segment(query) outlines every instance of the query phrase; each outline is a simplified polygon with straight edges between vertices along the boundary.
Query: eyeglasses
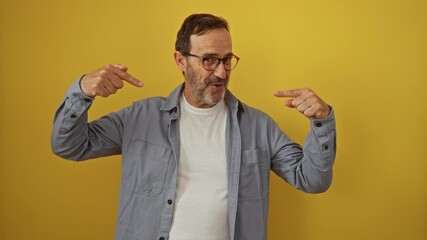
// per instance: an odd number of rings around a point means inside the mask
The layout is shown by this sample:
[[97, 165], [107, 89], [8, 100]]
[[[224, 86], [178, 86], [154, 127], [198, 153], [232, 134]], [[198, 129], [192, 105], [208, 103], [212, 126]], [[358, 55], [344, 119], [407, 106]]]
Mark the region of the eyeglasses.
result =
[[195, 55], [188, 53], [189, 54], [184, 54], [182, 55], [194, 57], [201, 59], [203, 63], [203, 67], [208, 71], [212, 71], [216, 69], [220, 64], [222, 61], [225, 71], [230, 71], [236, 67], [240, 59], [240, 58], [234, 55], [226, 57], [221, 59], [213, 56], [205, 57]]

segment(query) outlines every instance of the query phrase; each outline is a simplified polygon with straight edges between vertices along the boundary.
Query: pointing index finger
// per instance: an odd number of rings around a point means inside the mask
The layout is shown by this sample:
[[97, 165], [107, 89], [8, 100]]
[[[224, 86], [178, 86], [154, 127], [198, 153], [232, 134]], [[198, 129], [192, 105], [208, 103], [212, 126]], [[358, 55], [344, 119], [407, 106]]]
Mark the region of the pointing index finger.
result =
[[128, 82], [129, 83], [137, 87], [142, 87], [143, 85], [143, 83], [139, 80], [135, 78], [124, 70], [127, 70], [127, 68], [123, 67], [126, 69], [121, 69], [116, 67], [113, 71], [115, 75], [119, 77], [121, 79]]
[[294, 89], [290, 90], [282, 91], [277, 91], [273, 94], [277, 97], [290, 97], [295, 98], [303, 94], [304, 93], [304, 89]]

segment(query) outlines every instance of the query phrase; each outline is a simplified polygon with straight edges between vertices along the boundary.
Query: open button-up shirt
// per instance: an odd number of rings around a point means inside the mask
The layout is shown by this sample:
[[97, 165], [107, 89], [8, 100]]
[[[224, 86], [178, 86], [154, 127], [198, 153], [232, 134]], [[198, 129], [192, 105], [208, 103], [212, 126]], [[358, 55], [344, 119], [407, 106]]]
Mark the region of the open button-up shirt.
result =
[[[91, 122], [87, 122], [87, 112], [94, 99], [85, 95], [80, 89], [79, 78], [70, 88], [55, 115], [52, 137], [52, 148], [54, 153], [64, 158], [74, 160], [82, 160], [112, 155], [122, 154], [122, 177], [115, 240], [167, 240], [172, 223], [180, 150], [179, 113], [179, 98], [184, 86], [180, 84], [167, 98], [155, 97], [141, 100], [128, 107]], [[318, 193], [328, 190], [332, 180], [332, 169], [336, 153], [334, 111], [324, 120], [310, 119], [311, 127], [303, 148], [288, 137], [267, 114], [243, 104], [228, 91], [224, 99], [228, 109], [227, 131], [226, 129], [228, 192], [228, 219], [230, 240], [266, 240], [270, 169], [294, 187], [308, 193]]]

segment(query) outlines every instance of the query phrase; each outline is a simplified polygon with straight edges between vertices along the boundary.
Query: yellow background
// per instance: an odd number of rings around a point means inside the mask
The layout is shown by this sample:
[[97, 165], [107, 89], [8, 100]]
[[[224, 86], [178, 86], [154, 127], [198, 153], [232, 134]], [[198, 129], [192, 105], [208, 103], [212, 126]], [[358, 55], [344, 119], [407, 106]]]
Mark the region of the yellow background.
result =
[[91, 120], [124, 107], [141, 98], [167, 94], [183, 79], [172, 58], [176, 33], [185, 17], [194, 12], [208, 12], [225, 17], [230, 22], [235, 52], [242, 59], [231, 78], [230, 89], [243, 101], [270, 114], [293, 139], [302, 143], [308, 128], [308, 121], [300, 114], [283, 106], [283, 100], [272, 97], [273, 91], [309, 86], [335, 108], [337, 122], [338, 148], [333, 185], [329, 191], [320, 195], [309, 195], [295, 190], [276, 177], [272, 177], [268, 238], [274, 240], [373, 239], [427, 239], [427, 153], [426, 109], [427, 51], [427, 2], [420, 0], [347, 0], [305, 0], [225, 1], [181, 0], [174, 1], [16, 0], [12, 1], [0, 0], [1, 25], [0, 60], [0, 160], [0, 239], [11, 240], [38, 239], [113, 239], [121, 165], [119, 156], [78, 163], [62, 160], [50, 152], [50, 137], [53, 115], [66, 90], [79, 75], [94, 70], [107, 63], [120, 63], [129, 67], [129, 72], [144, 82], [146, 87], [139, 89], [128, 85], [119, 93], [106, 99], [97, 99], [90, 113]]

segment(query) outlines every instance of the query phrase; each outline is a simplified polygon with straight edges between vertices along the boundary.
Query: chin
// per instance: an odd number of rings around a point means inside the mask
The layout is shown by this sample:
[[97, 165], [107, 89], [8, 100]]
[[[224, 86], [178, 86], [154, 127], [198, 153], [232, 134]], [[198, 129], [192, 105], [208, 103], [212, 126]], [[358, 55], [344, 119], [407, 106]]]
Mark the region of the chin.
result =
[[210, 95], [206, 97], [205, 96], [204, 102], [209, 105], [213, 106], [215, 105], [224, 99], [225, 95], [225, 90], [219, 95], [220, 94], [215, 94], [215, 97], [211, 95]]

